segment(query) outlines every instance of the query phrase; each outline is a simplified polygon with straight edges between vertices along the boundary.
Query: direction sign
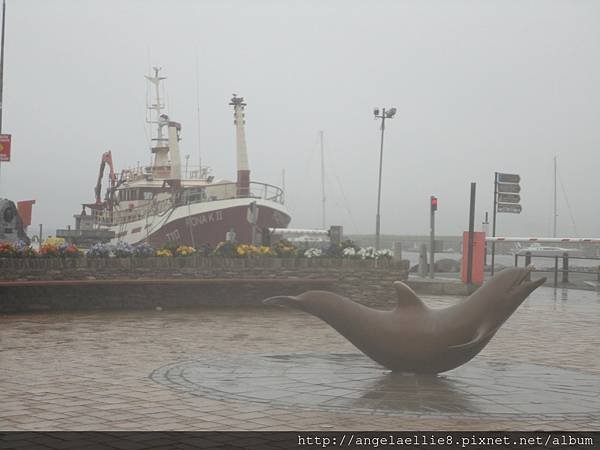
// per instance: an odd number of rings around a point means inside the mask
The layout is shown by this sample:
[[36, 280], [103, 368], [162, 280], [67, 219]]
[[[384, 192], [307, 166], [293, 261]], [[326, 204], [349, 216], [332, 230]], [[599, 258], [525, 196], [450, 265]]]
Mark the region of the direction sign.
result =
[[497, 212], [500, 213], [513, 213], [517, 214], [521, 213], [522, 209], [521, 205], [508, 203], [509, 204], [502, 203], [498, 203], [497, 208]]
[[521, 189], [519, 184], [513, 183], [497, 183], [497, 192], [502, 193], [519, 193]]
[[520, 176], [517, 174], [497, 173], [497, 177], [496, 182], [499, 183], [519, 183], [520, 181]]
[[506, 193], [499, 193], [498, 196], [498, 202], [501, 203], [511, 203], [516, 204], [520, 202], [520, 195], [516, 194]]

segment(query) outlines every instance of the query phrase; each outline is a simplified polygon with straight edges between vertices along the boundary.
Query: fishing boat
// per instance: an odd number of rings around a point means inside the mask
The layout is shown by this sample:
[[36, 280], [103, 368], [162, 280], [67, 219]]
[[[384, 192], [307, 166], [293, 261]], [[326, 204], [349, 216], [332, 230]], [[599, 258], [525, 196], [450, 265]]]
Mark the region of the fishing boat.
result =
[[[161, 83], [167, 78], [160, 75], [160, 68], [154, 66], [152, 74], [146, 77], [154, 92], [155, 101], [147, 106], [153, 128], [151, 146], [152, 162], [149, 166], [115, 170], [112, 151], [108, 151], [102, 155], [95, 191], [95, 202], [83, 204], [82, 214], [75, 215], [76, 223], [75, 230], [62, 230], [56, 233], [72, 241], [101, 232], [113, 244], [122, 241], [133, 245], [144, 242], [157, 247], [170, 243], [198, 247], [204, 244], [212, 246], [226, 239], [227, 233], [239, 243], [261, 243], [270, 228], [286, 228], [291, 219], [284, 204], [284, 193], [281, 188], [267, 183], [251, 181], [245, 134], [245, 109], [247, 105], [243, 98], [234, 94], [229, 104], [233, 108], [236, 133], [237, 177], [235, 181], [214, 178], [208, 167], [191, 167], [187, 163], [182, 167], [180, 155], [181, 124], [172, 120], [166, 113], [161, 97]], [[108, 166], [108, 187], [102, 197], [102, 179]]]

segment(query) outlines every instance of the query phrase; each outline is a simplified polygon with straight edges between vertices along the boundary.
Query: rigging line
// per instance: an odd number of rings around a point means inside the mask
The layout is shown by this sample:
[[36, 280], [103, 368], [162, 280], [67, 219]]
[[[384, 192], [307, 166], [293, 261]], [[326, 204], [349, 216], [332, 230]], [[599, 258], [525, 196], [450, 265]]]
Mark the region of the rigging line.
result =
[[[318, 132], [314, 139], [313, 148], [309, 151], [301, 153], [308, 157], [304, 159], [304, 165], [298, 164], [300, 171], [301, 178], [304, 180], [311, 179], [309, 172], [314, 155], [319, 149], [319, 138]], [[291, 211], [296, 203], [296, 199], [292, 193], [292, 192], [288, 187], [288, 192], [285, 193], [285, 202], [291, 213]], [[293, 184], [288, 182], [287, 186]], [[289, 172], [288, 174], [285, 176], [289, 176]], [[300, 202], [302, 199], [300, 197]]]
[[188, 215], [188, 222], [189, 232], [191, 237], [192, 243], [192, 247], [196, 248], [195, 244], [194, 233], [192, 228], [191, 213], [191, 207], [189, 199], [188, 199], [187, 203]]
[[166, 113], [170, 118], [173, 113], [174, 109], [170, 98], [170, 90], [168, 85], [168, 81], [166, 78], [164, 81], [163, 90], [165, 102], [165, 111]]
[[577, 237], [579, 236], [576, 225], [571, 206], [568, 198], [566, 192], [560, 173], [557, 168], [557, 174], [559, 182], [569, 213], [575, 234], [576, 238]]
[[[341, 195], [342, 195], [343, 205], [350, 219], [352, 225], [353, 231], [357, 231], [357, 227], [352, 212], [349, 208], [347, 198], [340, 179], [335, 170], [334, 166], [327, 164], [327, 169], [331, 171], [336, 179]], [[330, 185], [329, 180], [325, 177], [327, 183]]]

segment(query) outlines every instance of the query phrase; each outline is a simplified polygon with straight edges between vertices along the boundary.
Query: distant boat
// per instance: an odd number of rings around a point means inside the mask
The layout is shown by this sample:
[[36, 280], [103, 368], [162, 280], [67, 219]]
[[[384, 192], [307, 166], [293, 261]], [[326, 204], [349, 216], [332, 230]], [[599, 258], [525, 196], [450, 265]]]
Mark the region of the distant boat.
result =
[[534, 243], [528, 247], [519, 249], [514, 253], [517, 255], [523, 256], [529, 253], [532, 256], [551, 256], [549, 257], [558, 256], [562, 256], [566, 253], [570, 256], [583, 256], [583, 252], [581, 249], [573, 248], [565, 248], [550, 246], [543, 246], [539, 244]]

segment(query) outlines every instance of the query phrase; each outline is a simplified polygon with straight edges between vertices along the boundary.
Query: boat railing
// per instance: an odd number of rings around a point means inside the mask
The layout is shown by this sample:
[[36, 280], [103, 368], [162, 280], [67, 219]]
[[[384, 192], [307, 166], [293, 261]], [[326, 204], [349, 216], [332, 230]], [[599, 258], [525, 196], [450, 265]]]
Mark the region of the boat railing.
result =
[[282, 204], [284, 204], [284, 193], [282, 189], [276, 186], [265, 183], [255, 182], [250, 182], [249, 191], [249, 195], [238, 195], [236, 183], [219, 183], [211, 184], [194, 188], [187, 188], [180, 197], [177, 202], [177, 206], [184, 204], [190, 204], [207, 201], [226, 200], [240, 198], [249, 198], [262, 199]]
[[[119, 176], [120, 182], [130, 182], [142, 180], [163, 179], [169, 179], [171, 176], [171, 168], [170, 164], [165, 166], [140, 166], [124, 169]], [[182, 165], [181, 170], [181, 177], [185, 180], [207, 180], [211, 181], [213, 177], [210, 174], [211, 170], [210, 167], [195, 165]]]
[[242, 198], [262, 199], [282, 204], [284, 203], [284, 193], [282, 189], [276, 186], [265, 183], [255, 182], [250, 182], [249, 195], [239, 196], [237, 192], [237, 184], [232, 182], [218, 183], [195, 187], [188, 187], [182, 191], [176, 193], [172, 196], [158, 201], [155, 200], [140, 206], [123, 209], [93, 211], [94, 223], [99, 226], [113, 226], [144, 219], [150, 215], [162, 215], [174, 207], [206, 202]]

